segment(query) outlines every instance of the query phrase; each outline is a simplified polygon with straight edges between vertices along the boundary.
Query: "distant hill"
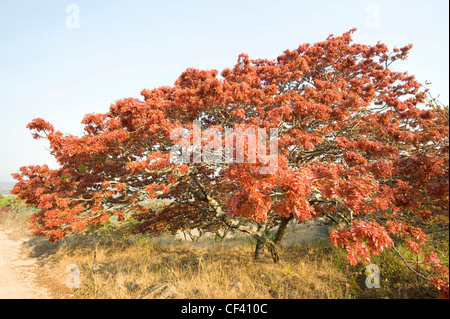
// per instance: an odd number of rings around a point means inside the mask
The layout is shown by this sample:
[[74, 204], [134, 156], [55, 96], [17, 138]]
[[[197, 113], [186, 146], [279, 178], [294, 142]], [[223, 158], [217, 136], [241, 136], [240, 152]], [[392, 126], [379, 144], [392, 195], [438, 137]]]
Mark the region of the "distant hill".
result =
[[11, 190], [15, 184], [14, 182], [0, 182], [0, 194], [5, 195], [9, 195]]

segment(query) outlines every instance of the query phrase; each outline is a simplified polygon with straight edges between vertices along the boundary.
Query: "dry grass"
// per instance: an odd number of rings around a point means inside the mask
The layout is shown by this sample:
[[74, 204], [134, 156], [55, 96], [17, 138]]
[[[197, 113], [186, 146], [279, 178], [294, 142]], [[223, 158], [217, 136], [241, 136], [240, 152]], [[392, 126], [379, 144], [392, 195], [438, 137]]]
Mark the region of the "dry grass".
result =
[[231, 247], [214, 242], [208, 247], [200, 247], [190, 243], [174, 245], [160, 244], [149, 240], [136, 243], [127, 247], [113, 250], [108, 247], [98, 246], [94, 263], [94, 249], [73, 249], [61, 247], [49, 260], [52, 264], [46, 269], [59, 277], [59, 282], [65, 282], [65, 267], [70, 264], [78, 265], [81, 272], [81, 287], [75, 293], [76, 297], [85, 298], [140, 298], [148, 287], [163, 283], [170, 283], [174, 285], [181, 298], [203, 298], [207, 299], [224, 298], [297, 298], [351, 298], [346, 275], [333, 268], [331, 255], [326, 255], [322, 247], [297, 248], [298, 254], [293, 252], [279, 264], [274, 264], [268, 259], [258, 263], [253, 260], [250, 246], [242, 243]]
[[[40, 279], [54, 294], [57, 298], [94, 298], [105, 299], [128, 298], [141, 298], [151, 286], [167, 283], [172, 284], [178, 293], [175, 298], [198, 299], [232, 298], [237, 299], [258, 299], [277, 298], [288, 299], [397, 298], [405, 299], [416, 298], [438, 298], [437, 292], [430, 283], [419, 279], [402, 264], [393, 252], [387, 251], [371, 260], [380, 267], [381, 289], [366, 289], [364, 270], [366, 265], [350, 266], [346, 260], [345, 251], [331, 247], [327, 243], [295, 244], [281, 249], [282, 261], [278, 264], [273, 263], [267, 253], [263, 261], [253, 261], [253, 254], [255, 243], [247, 238], [234, 238], [217, 241], [210, 238], [195, 243], [178, 241], [168, 237], [152, 238], [140, 236], [133, 239], [117, 238], [113, 241], [109, 238], [102, 237], [100, 243], [97, 236], [75, 236], [54, 246], [44, 239], [32, 237], [28, 242], [28, 249], [30, 257], [37, 258], [41, 267]], [[3, 210], [0, 214], [0, 226], [12, 230], [18, 236], [29, 234], [27, 221], [31, 211], [19, 210], [13, 213]], [[68, 289], [65, 285], [67, 276], [66, 267], [71, 264], [77, 265], [80, 270], [80, 289]], [[448, 256], [448, 240], [443, 241], [447, 243], [442, 252]], [[414, 256], [407, 256], [410, 260]]]
[[365, 287], [364, 264], [354, 268], [346, 262], [344, 252], [326, 245], [305, 245], [293, 246], [282, 250], [283, 261], [275, 265], [268, 256], [262, 261], [254, 261], [252, 253], [254, 246], [245, 241], [236, 241], [220, 243], [211, 241], [202, 245], [186, 242], [181, 243], [176, 241], [151, 239], [146, 238], [114, 249], [107, 245], [101, 245], [88, 247], [60, 246], [46, 258], [46, 271], [56, 282], [65, 283], [67, 265], [76, 264], [81, 270], [81, 288], [71, 291], [75, 298], [141, 298], [149, 287], [165, 283], [173, 284], [179, 294], [175, 298], [200, 299], [232, 298], [237, 299], [268, 299], [272, 298], [295, 299], [391, 298], [397, 299], [424, 298], [437, 298], [437, 292], [430, 283], [418, 279], [391, 255], [383, 255], [374, 260], [381, 268], [381, 289], [369, 289]]
[[30, 236], [30, 232], [28, 229], [29, 221], [28, 221], [34, 211], [23, 207], [12, 207], [14, 208], [4, 207], [0, 206], [0, 229], [8, 230], [9, 237], [12, 239], [17, 239]]

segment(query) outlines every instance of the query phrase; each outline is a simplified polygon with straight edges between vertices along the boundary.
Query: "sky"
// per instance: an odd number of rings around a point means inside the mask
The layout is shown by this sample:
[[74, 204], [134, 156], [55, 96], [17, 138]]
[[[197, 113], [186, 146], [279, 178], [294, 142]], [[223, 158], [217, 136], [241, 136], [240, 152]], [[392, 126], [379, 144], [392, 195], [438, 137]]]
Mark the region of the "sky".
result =
[[274, 59], [286, 49], [295, 50], [300, 44], [324, 41], [330, 34], [339, 35], [354, 27], [358, 29], [352, 36], [355, 42], [371, 45], [381, 41], [391, 49], [412, 43], [414, 46], [407, 60], [396, 64], [394, 69], [411, 73], [422, 83], [428, 82], [431, 94], [447, 105], [449, 101], [449, 4], [447, 0], [392, 1], [370, 0], [337, 1], [269, 0], [145, 1], [136, 0], [96, 1], [59, 0], [49, 1], [1, 0], [0, 8], [0, 182], [14, 181], [10, 174], [18, 171], [21, 166], [47, 164], [52, 168], [57, 168], [57, 164], [50, 154], [45, 140], [34, 140], [26, 126], [33, 118], [40, 117], [51, 123], [56, 129], [68, 134], [81, 135], [83, 130], [81, 121], [86, 113], [105, 113], [116, 100], [128, 97], [142, 98], [140, 91], [172, 84], [187, 67], [222, 70], [234, 66], [240, 53], [247, 53], [252, 59], [261, 58]]

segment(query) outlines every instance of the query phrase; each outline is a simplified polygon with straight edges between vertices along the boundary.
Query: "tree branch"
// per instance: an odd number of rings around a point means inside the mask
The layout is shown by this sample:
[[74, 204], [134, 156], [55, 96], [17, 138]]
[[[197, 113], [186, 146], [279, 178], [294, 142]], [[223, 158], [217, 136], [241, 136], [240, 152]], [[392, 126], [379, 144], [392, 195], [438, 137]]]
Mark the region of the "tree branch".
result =
[[430, 281], [431, 281], [431, 279], [419, 273], [410, 267], [408, 263], [409, 263], [398, 251], [395, 247], [393, 243], [392, 246], [393, 249], [396, 253], [402, 260], [408, 269], [412, 271], [414, 273], [419, 277], [425, 280]]

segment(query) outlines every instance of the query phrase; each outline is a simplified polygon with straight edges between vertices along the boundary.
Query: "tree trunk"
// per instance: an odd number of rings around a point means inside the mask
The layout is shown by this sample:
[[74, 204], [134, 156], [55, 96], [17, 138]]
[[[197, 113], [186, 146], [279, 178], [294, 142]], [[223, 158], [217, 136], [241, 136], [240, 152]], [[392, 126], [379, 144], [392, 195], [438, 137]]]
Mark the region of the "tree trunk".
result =
[[279, 246], [286, 233], [287, 226], [289, 222], [293, 217], [293, 216], [292, 212], [289, 217], [283, 217], [281, 218], [281, 222], [279, 226], [273, 242], [276, 246]]
[[258, 260], [256, 261], [262, 260], [262, 259], [264, 255], [264, 242], [257, 240], [256, 243], [256, 247], [254, 256], [254, 260]]
[[269, 251], [270, 252], [274, 263], [278, 263], [280, 259], [280, 258], [277, 247], [272, 243], [274, 242], [268, 241], [267, 243], [267, 247]]
[[[262, 241], [257, 239], [256, 242], [256, 247], [255, 251], [254, 260], [262, 260], [262, 259], [264, 255], [264, 246], [265, 248], [264, 241]], [[257, 231], [262, 234], [261, 235], [262, 238], [265, 239], [264, 231], [263, 227], [264, 228], [263, 224], [259, 223], [258, 222], [258, 226]]]
[[277, 248], [272, 241], [265, 238], [264, 234], [255, 230], [251, 227], [243, 224], [238, 220], [232, 218], [228, 218], [226, 214], [222, 209], [218, 202], [207, 193], [203, 184], [199, 181], [195, 175], [190, 176], [194, 182], [198, 185], [203, 195], [202, 200], [208, 203], [209, 207], [215, 212], [216, 217], [222, 220], [222, 222], [230, 228], [237, 229], [241, 231], [249, 234], [255, 238], [259, 242], [263, 243], [263, 245], [267, 247], [271, 255], [274, 262], [277, 263], [280, 259]]

